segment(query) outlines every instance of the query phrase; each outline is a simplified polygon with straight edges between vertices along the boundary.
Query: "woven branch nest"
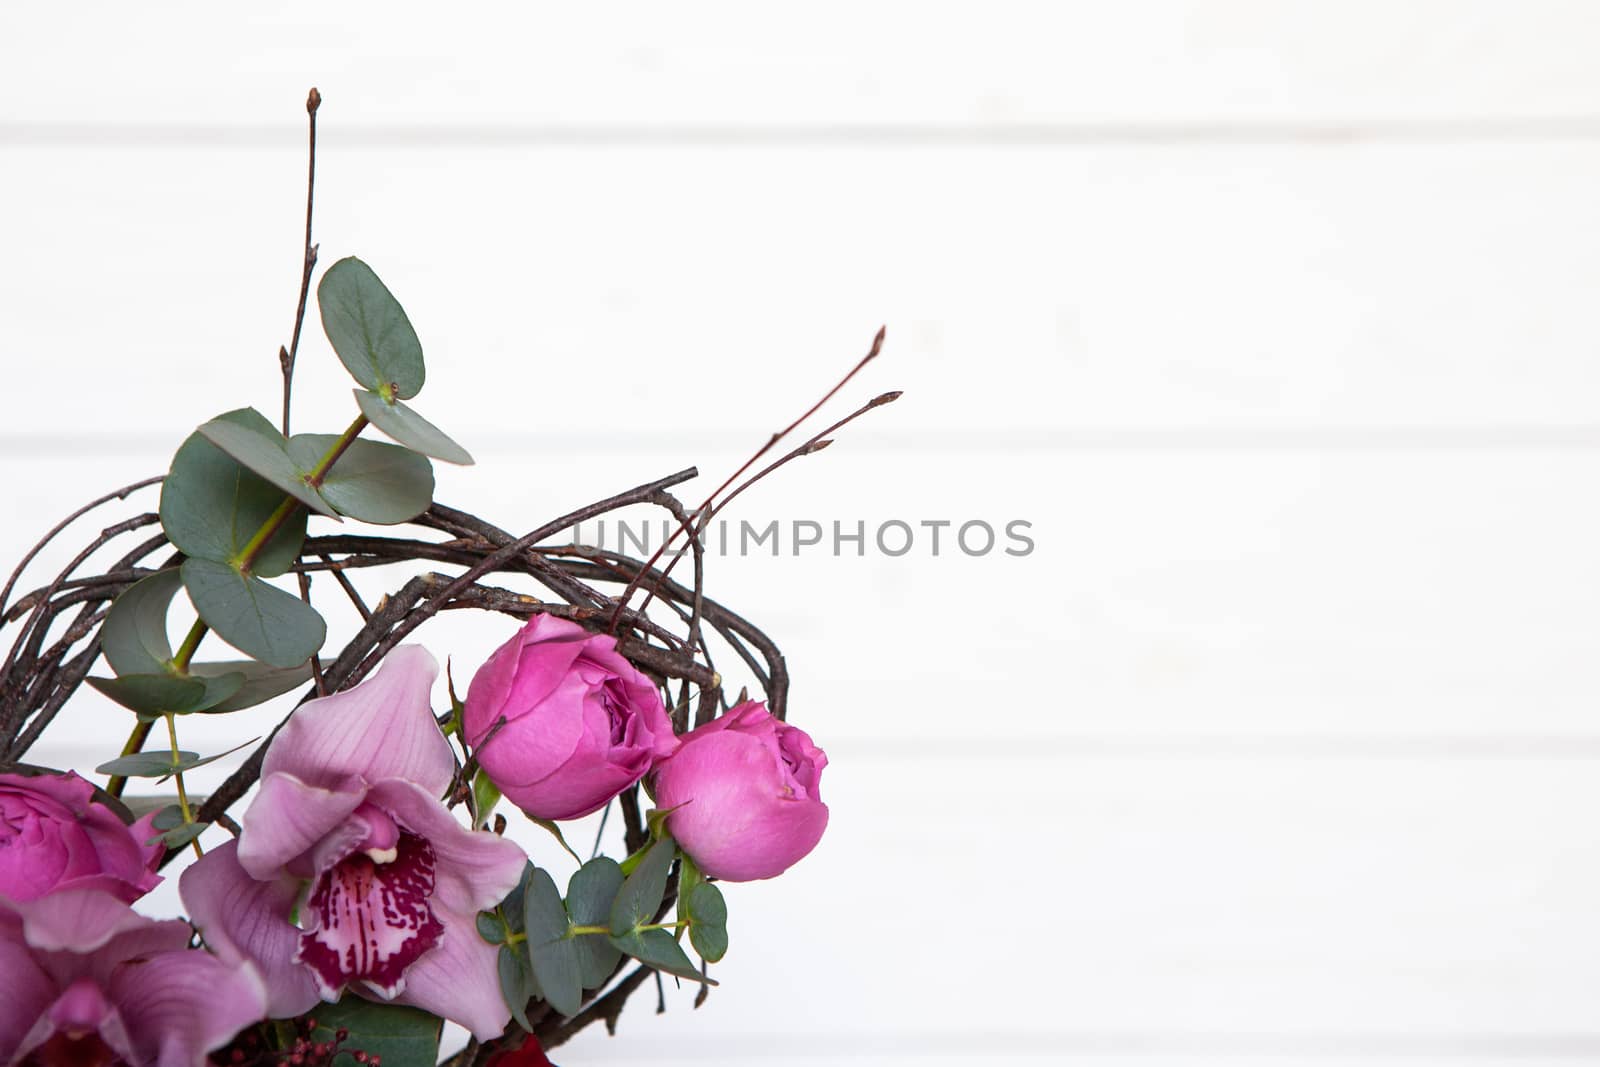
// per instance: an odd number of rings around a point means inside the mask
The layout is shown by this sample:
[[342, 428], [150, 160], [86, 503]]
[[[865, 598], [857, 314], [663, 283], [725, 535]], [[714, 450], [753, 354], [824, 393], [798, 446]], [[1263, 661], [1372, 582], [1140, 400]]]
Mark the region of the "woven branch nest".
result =
[[[385, 654], [442, 610], [488, 610], [524, 620], [541, 612], [572, 620], [593, 632], [616, 632], [619, 652], [660, 686], [677, 733], [709, 721], [730, 706], [711, 652], [714, 643], [737, 657], [754, 677], [775, 717], [784, 717], [788, 680], [783, 657], [774, 642], [752, 623], [703, 594], [703, 557], [698, 536], [689, 540], [694, 577], [681, 582], [641, 560], [586, 544], [543, 544], [576, 524], [642, 503], [665, 508], [685, 531], [694, 531], [694, 518], [668, 490], [697, 475], [692, 468], [587, 505], [519, 538], [467, 512], [436, 503], [410, 522], [378, 534], [340, 534], [307, 538], [294, 566], [303, 597], [336, 582], [366, 622], [332, 659], [313, 659], [316, 680], [296, 702], [348, 688], [363, 679]], [[161, 482], [154, 477], [100, 497], [64, 520], [30, 551], [0, 593], [0, 632], [14, 635], [0, 671], [0, 771], [26, 766], [26, 754], [84, 682], [100, 655], [100, 626], [112, 601], [133, 583], [184, 561], [159, 531], [157, 514], [140, 513], [103, 528], [49, 583], [11, 600], [27, 567], [73, 523], [91, 512]], [[651, 974], [641, 966], [590, 994], [581, 1013], [565, 1020], [540, 1002], [529, 1011], [534, 1033], [548, 1049], [599, 1019], [612, 1028], [626, 1000]], [[257, 780], [269, 735], [202, 805], [196, 818], [231, 825], [226, 812]], [[428, 565], [374, 605], [367, 605], [345, 573], [353, 569]], [[618, 797], [630, 853], [648, 839], [637, 785]], [[526, 575], [552, 596], [549, 600], [484, 582], [494, 574]], [[79, 574], [90, 558], [110, 553], [143, 535], [101, 574]], [[654, 611], [627, 606], [602, 587], [643, 590]], [[406, 533], [445, 534], [444, 540], [400, 535]], [[460, 569], [453, 575], [432, 570], [436, 564]], [[506, 1039], [521, 1040], [514, 1022]], [[661, 914], [673, 904], [670, 890]]]

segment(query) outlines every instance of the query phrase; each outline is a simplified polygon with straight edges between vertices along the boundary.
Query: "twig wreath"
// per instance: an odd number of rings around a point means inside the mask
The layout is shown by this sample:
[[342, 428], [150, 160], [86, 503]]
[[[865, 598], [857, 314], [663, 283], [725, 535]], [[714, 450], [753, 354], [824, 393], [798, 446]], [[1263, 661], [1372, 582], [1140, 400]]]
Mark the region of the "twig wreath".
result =
[[[334, 1063], [434, 1067], [445, 1020], [472, 1034], [449, 1064], [528, 1065], [597, 1019], [613, 1030], [626, 1000], [654, 976], [715, 985], [707, 969], [727, 952], [727, 908], [718, 884], [777, 876], [815, 847], [828, 821], [819, 786], [827, 756], [786, 719], [788, 674], [782, 652], [757, 625], [706, 595], [702, 535], [713, 517], [759, 479], [830, 444], [837, 430], [900, 394], [883, 393], [785, 451], [778, 451], [881, 350], [883, 331], [847, 375], [692, 509], [673, 494], [698, 473], [687, 468], [593, 502], [520, 536], [434, 500], [433, 460], [471, 464], [468, 452], [406, 404], [424, 385], [422, 348], [401, 306], [365, 262], [344, 257], [322, 273], [315, 300], [331, 347], [357, 383], [357, 416], [341, 434], [290, 434], [292, 383], [319, 253], [312, 237], [319, 93], [310, 91], [304, 262], [290, 343], [281, 349], [282, 407], [278, 425], [250, 406], [214, 417], [183, 440], [167, 472], [96, 497], [48, 531], [0, 588], [0, 627], [12, 634], [0, 671], [0, 962], [9, 994], [0, 1008], [0, 1064], [304, 1065]], [[121, 752], [92, 770], [106, 781], [28, 763], [27, 755], [86, 682], [133, 715]], [[180, 748], [179, 721], [253, 707], [298, 690], [300, 700], [212, 794], [191, 797], [184, 774], [216, 759]], [[523, 622], [516, 636], [488, 655], [442, 714], [430, 705], [439, 664], [412, 636], [441, 610], [496, 611]], [[502, 799], [567, 845], [559, 823], [616, 807], [623, 818], [625, 857], [583, 859], [564, 889], [507, 837]], [[578, 524], [636, 504], [664, 509], [674, 533], [648, 560], [555, 538]], [[23, 582], [31, 566], [81, 518], [160, 486], [160, 508], [110, 522], [44, 585]], [[178, 880], [187, 919], [149, 919], [131, 906], [192, 852]], [[327, 594], [348, 600], [364, 623], [336, 654], [324, 654], [327, 627], [316, 605]], [[411, 577], [371, 605], [354, 586], [352, 570], [409, 567]], [[712, 652], [736, 656], [763, 694], [729, 698]], [[174, 650], [167, 616], [181, 589], [197, 616]], [[313, 516], [412, 532], [322, 532], [309, 527]], [[524, 575], [547, 592], [538, 597], [493, 584], [494, 575]], [[172, 780], [177, 796], [134, 797], [128, 783]], [[197, 660], [210, 636], [246, 658]], [[115, 557], [101, 574], [81, 573], [90, 560]], [[693, 575], [671, 576], [686, 555]], [[268, 581], [292, 576], [294, 593]]]

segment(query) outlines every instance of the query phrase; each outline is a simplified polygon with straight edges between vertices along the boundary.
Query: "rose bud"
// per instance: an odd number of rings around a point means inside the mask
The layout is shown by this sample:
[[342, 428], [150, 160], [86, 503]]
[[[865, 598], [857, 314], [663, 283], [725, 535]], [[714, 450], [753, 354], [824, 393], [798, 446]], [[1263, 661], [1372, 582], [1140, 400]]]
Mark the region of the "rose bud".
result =
[[506, 799], [534, 818], [557, 820], [576, 818], [596, 811], [676, 749], [678, 742], [655, 685], [617, 652], [614, 637], [591, 634], [572, 622], [542, 613], [535, 616], [479, 668], [470, 685], [463, 715], [465, 734], [481, 766]]
[[666, 829], [706, 875], [731, 881], [748, 881], [775, 877], [809, 853], [819, 841], [828, 823], [828, 809], [819, 794], [820, 777], [828, 759], [804, 731], [777, 720], [760, 702], [747, 702], [684, 736], [679, 750], [656, 769], [654, 796], [658, 808], [669, 812]]
[[0, 774], [0, 898], [26, 902], [61, 889], [98, 889], [130, 904], [163, 880], [153, 871], [164, 849], [145, 842], [159, 832], [152, 828], [153, 814], [129, 828], [110, 808], [93, 802], [93, 785], [71, 771], [64, 774]]

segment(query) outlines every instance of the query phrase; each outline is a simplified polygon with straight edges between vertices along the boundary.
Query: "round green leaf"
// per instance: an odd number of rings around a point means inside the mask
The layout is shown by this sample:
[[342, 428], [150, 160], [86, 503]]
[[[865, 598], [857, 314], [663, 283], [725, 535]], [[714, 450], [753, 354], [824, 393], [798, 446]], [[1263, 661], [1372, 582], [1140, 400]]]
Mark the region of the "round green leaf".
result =
[[[577, 926], [607, 925], [613, 902], [624, 881], [619, 865], [608, 857], [599, 857], [584, 864], [570, 879], [566, 904], [572, 923]], [[582, 983], [585, 989], [597, 989], [609, 978], [621, 954], [606, 938], [592, 935], [580, 935], [575, 940]]]
[[117, 703], [139, 713], [149, 715], [170, 713], [185, 714], [212, 708], [236, 694], [244, 683], [244, 674], [235, 672], [207, 679], [185, 678], [166, 673], [154, 674], [131, 674], [112, 679], [98, 678], [86, 679], [91, 686]]
[[470, 453], [410, 407], [399, 401], [387, 402], [377, 393], [357, 388], [354, 392], [361, 411], [373, 425], [400, 444], [414, 451], [448, 462], [461, 465], [470, 465], [474, 463]]
[[[236, 557], [281, 503], [284, 495], [259, 476], [252, 474], [197, 432], [190, 435], [177, 452], [163, 484], [159, 511], [164, 531], [173, 545], [189, 557], [223, 562]], [[287, 519], [257, 557], [254, 573], [268, 578], [285, 572], [297, 557], [306, 534], [306, 512], [298, 511]]]
[[208, 757], [199, 757], [197, 753], [179, 750], [175, 762], [171, 752], [142, 752], [120, 757], [99, 765], [96, 769], [96, 773], [129, 777], [166, 777], [176, 772], [184, 772], [207, 765], [228, 756], [253, 743], [253, 739], [226, 751]]
[[622, 937], [614, 936], [610, 938], [613, 945], [629, 956], [657, 970], [696, 982], [712, 985], [718, 984], [701, 974], [672, 935], [661, 929], [648, 929], [634, 932]]
[[525, 1030], [532, 1031], [526, 1012], [528, 1004], [539, 992], [526, 952], [522, 946], [501, 945], [497, 955], [497, 968], [502, 996], [513, 1018]]
[[505, 943], [506, 931], [505, 925], [495, 912], [479, 912], [476, 917], [476, 927], [479, 935], [485, 942], [498, 945]]
[[301, 466], [291, 456], [282, 434], [263, 416], [251, 407], [231, 412], [202, 424], [198, 432], [238, 462], [312, 510], [330, 517], [336, 517], [335, 511], [305, 479], [315, 462]]
[[688, 903], [688, 916], [691, 921], [689, 932], [691, 944], [706, 962], [713, 963], [722, 959], [728, 949], [728, 936], [726, 927], [727, 911], [723, 896], [714, 884], [703, 882], [695, 887]]
[[191, 676], [209, 679], [237, 673], [243, 677], [242, 685], [233, 695], [205, 708], [208, 713], [233, 712], [261, 704], [308, 682], [312, 676], [310, 664], [305, 663], [295, 667], [280, 668], [249, 660], [237, 660], [190, 665]]
[[536, 867], [527, 883], [524, 918], [526, 935], [533, 973], [547, 1003], [567, 1017], [575, 1016], [581, 1009], [583, 986], [575, 940], [571, 935], [568, 915], [559, 892], [549, 873]]
[[181, 585], [181, 577], [176, 569], [159, 572], [138, 581], [122, 593], [111, 606], [101, 627], [102, 651], [113, 670], [120, 675], [162, 673], [173, 655], [166, 623], [170, 603]]
[[191, 761], [200, 759], [197, 752], [179, 751], [175, 763], [172, 752], [143, 752], [117, 758], [101, 764], [95, 769], [98, 774], [128, 777], [145, 777], [164, 778], [178, 771], [187, 769]]
[[[432, 503], [434, 477], [431, 464], [427, 458], [400, 446], [358, 439], [354, 441], [332, 467], [321, 486], [322, 496], [342, 514], [370, 523], [391, 524], [406, 522], [427, 509]], [[306, 434], [295, 436], [289, 443], [290, 455], [309, 470], [339, 439], [333, 435]]]
[[318, 302], [324, 330], [341, 361], [360, 384], [384, 397], [410, 399], [424, 386], [425, 370], [420, 342], [402, 307], [369, 266], [355, 257], [346, 257], [329, 268], [318, 285]]
[[253, 576], [245, 576], [228, 564], [190, 558], [182, 566], [183, 583], [198, 614], [223, 640], [256, 659], [271, 666], [288, 668], [302, 665], [321, 648], [326, 636], [326, 626], [320, 615], [304, 601]]
[[662, 838], [653, 845], [618, 890], [609, 915], [611, 933], [619, 938], [636, 930], [639, 926], [652, 923], [664, 897], [669, 873], [677, 849], [671, 838]]
[[[312, 1042], [332, 1042], [337, 1031], [343, 1029], [348, 1035], [343, 1047], [352, 1050], [360, 1050], [380, 1059], [383, 1067], [433, 1067], [437, 1062], [443, 1019], [416, 1008], [370, 1000], [349, 992], [337, 1004], [318, 1003], [312, 1013], [317, 1024], [312, 1034]], [[348, 1064], [351, 1057], [342, 1055], [338, 1062]]]

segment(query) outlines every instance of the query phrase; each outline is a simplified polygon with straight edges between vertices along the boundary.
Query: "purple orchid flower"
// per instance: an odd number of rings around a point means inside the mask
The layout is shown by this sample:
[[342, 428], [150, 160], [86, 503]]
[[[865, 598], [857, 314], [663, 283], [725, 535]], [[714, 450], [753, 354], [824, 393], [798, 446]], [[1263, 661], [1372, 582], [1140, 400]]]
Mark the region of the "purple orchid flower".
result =
[[223, 957], [253, 960], [266, 980], [271, 1017], [300, 1016], [321, 1000], [335, 1001], [347, 987], [367, 996], [409, 1004], [461, 1024], [482, 1039], [500, 1034], [510, 1018], [499, 989], [495, 949], [476, 933], [475, 913], [495, 906], [519, 882], [526, 856], [512, 841], [462, 827], [439, 800], [452, 781], [455, 759], [430, 710], [429, 693], [439, 668], [430, 654], [418, 646], [393, 650], [376, 674], [351, 690], [307, 702], [288, 720], [265, 754], [259, 794], [245, 813], [239, 839], [209, 852], [181, 875], [180, 888], [186, 906], [209, 946]]
[[193, 930], [182, 920], [157, 921], [137, 914], [117, 897], [95, 888], [67, 888], [34, 900], [0, 902], [0, 1063], [47, 1067], [202, 1067], [207, 1053], [226, 1044], [238, 1031], [264, 1017], [267, 992], [254, 970], [188, 947]]

